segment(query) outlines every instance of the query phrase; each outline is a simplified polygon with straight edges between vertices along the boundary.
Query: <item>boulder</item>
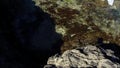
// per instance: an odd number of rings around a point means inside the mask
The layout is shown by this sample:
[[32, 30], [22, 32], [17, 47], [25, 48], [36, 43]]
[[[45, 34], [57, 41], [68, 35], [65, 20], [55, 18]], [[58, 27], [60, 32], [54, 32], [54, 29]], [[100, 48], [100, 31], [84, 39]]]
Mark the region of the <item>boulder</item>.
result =
[[[93, 67], [98, 68], [119, 68], [120, 66], [120, 59], [119, 57], [114, 55], [114, 51], [110, 49], [105, 49], [100, 46], [87, 45], [89, 46], [84, 46], [76, 49], [70, 50], [65, 51], [62, 55], [56, 55], [49, 58], [47, 64], [55, 65], [56, 67], [57, 68], [95, 68]], [[46, 68], [46, 67], [47, 66], [43, 67]]]

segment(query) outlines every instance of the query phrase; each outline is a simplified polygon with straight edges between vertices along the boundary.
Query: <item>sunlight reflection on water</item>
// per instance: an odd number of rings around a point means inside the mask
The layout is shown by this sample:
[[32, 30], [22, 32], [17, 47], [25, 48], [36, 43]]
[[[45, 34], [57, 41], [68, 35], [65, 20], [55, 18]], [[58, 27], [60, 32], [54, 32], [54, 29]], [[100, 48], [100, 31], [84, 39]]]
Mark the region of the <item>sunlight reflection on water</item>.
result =
[[111, 5], [112, 6], [114, 2], [114, 0], [107, 0], [109, 5]]

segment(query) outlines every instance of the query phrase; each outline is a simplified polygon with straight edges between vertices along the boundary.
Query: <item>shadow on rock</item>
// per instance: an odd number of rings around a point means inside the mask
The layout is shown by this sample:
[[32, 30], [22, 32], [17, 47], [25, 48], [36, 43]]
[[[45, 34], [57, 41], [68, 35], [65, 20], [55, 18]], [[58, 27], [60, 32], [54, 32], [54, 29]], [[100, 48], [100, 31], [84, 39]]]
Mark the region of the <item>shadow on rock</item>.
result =
[[103, 43], [103, 39], [101, 38], [99, 38], [98, 41], [98, 47], [102, 48], [102, 50], [101, 50], [106, 58], [110, 59], [112, 62], [117, 62], [120, 63], [119, 60], [120, 62], [120, 59], [114, 59], [113, 58], [106, 55], [103, 51], [103, 50], [107, 50], [108, 49], [112, 51], [114, 51], [114, 55], [118, 57], [119, 58], [120, 58], [120, 46], [114, 43]]
[[2, 9], [0, 13], [1, 20], [0, 21], [0, 68], [39, 68], [45, 65], [48, 58], [49, 57], [57, 53], [60, 53], [60, 49], [61, 45], [63, 42], [61, 39], [61, 35], [57, 34], [55, 31], [55, 25], [53, 20], [51, 19], [49, 14], [43, 12], [39, 7], [35, 6], [32, 0], [2, 0], [0, 1], [1, 5], [1, 9]]

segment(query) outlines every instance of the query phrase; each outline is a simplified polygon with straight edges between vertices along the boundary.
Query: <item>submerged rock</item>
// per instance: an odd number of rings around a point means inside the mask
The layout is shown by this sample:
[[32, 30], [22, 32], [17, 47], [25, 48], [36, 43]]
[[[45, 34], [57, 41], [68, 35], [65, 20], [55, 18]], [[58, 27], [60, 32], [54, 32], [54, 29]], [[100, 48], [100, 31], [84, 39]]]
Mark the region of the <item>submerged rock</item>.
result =
[[[114, 55], [115, 52], [111, 49], [106, 49], [101, 46], [97, 46], [90, 45], [82, 47], [76, 49], [70, 50], [65, 51], [61, 56], [57, 55], [53, 56], [49, 58], [47, 64], [52, 66], [52, 65], [57, 67], [55, 68], [72, 68], [70, 67], [77, 68], [83, 68], [81, 67], [85, 68], [83, 67], [87, 68], [89, 67], [92, 68], [94, 67], [97, 68], [95, 67], [100, 68], [105, 68], [103, 67], [108, 68], [119, 68], [120, 66], [120, 59], [119, 57]], [[44, 67], [46, 68], [46, 66]], [[49, 66], [48, 68], [50, 68]]]

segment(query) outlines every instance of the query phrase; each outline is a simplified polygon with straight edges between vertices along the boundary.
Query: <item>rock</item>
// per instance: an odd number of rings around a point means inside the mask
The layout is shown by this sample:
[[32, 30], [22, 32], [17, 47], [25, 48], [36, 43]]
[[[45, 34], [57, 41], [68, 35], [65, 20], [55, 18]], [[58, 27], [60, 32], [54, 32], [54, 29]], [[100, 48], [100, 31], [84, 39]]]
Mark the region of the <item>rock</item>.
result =
[[[120, 1], [116, 0], [114, 0], [114, 1], [114, 3], [110, 3], [111, 0], [76, 0], [43, 0], [34, 0], [37, 6], [39, 6], [46, 12], [50, 14], [52, 19], [54, 19], [56, 26], [56, 32], [61, 34], [63, 38], [64, 43], [61, 48], [62, 53], [63, 52], [69, 49], [72, 49], [77, 47], [77, 45], [82, 44], [84, 47], [84, 44], [91, 44], [89, 45], [95, 44], [98, 38], [103, 38], [104, 41], [108, 41], [110, 43], [114, 43], [120, 45], [120, 10]], [[109, 3], [112, 4], [114, 5], [109, 5]]]
[[119, 0], [115, 0], [114, 4], [115, 8], [119, 10], [120, 12], [120, 1]]
[[54, 65], [49, 64], [49, 65], [44, 66], [44, 68], [58, 68]]
[[[52, 64], [56, 66], [58, 68], [60, 67], [65, 68], [72, 68], [70, 67], [77, 68], [83, 68], [81, 67], [85, 68], [83, 67], [88, 68], [88, 67], [92, 68], [95, 67], [100, 68], [104, 68], [102, 67], [109, 68], [119, 68], [120, 66], [120, 59], [119, 57], [114, 55], [114, 51], [110, 49], [105, 49], [99, 46], [88, 45], [88, 46], [81, 47], [76, 49], [70, 50], [65, 51], [62, 55], [58, 56], [60, 55], [56, 55], [49, 58], [47, 64]], [[110, 57], [112, 58], [107, 58]]]

